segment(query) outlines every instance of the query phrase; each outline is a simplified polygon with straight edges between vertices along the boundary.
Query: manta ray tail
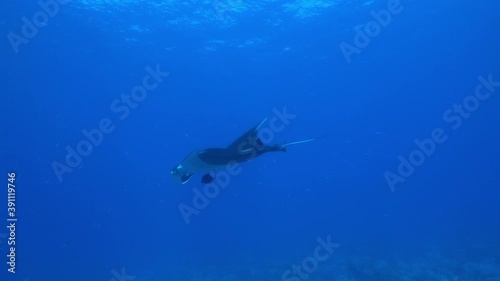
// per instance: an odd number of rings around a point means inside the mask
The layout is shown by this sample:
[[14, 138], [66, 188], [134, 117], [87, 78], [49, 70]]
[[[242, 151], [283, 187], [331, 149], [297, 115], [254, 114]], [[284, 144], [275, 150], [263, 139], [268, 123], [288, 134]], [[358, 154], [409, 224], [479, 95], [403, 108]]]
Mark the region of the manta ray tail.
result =
[[303, 140], [291, 142], [289, 142], [282, 145], [286, 148], [287, 146], [299, 144], [306, 143], [320, 139], [328, 136], [329, 135], [324, 135], [319, 137]]

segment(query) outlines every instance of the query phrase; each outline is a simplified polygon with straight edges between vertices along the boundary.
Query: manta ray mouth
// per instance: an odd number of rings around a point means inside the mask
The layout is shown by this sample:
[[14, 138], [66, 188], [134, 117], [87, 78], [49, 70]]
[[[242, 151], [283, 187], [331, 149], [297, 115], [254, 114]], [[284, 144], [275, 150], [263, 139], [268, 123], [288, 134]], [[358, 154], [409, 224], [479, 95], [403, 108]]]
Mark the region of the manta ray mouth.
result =
[[184, 184], [188, 182], [193, 175], [194, 174], [186, 173], [181, 173], [175, 168], [171, 171], [171, 175], [173, 180], [178, 183]]

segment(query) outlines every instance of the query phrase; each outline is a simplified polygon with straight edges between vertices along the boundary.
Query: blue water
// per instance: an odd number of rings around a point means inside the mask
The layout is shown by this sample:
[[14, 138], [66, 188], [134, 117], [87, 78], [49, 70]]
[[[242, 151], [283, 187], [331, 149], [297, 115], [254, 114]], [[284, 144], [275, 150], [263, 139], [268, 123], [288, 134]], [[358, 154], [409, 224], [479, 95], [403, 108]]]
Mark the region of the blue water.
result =
[[[500, 78], [500, 6], [498, 1], [392, 1], [262, 0], [154, 1], [80, 0], [53, 2], [4, 2], [0, 13], [1, 91], [0, 203], [2, 218], [0, 233], [1, 280], [99, 280], [103, 281], [212, 280], [352, 281], [357, 280], [500, 280], [500, 183], [499, 82]], [[287, 152], [268, 153], [247, 164], [210, 198], [197, 199], [196, 194], [206, 192], [198, 174], [183, 186], [171, 180], [170, 172], [191, 150], [224, 146], [268, 116], [270, 120], [283, 110], [294, 116], [269, 140], [269, 144], [306, 139], [328, 134], [328, 138], [290, 147]], [[15, 172], [16, 231], [7, 230], [8, 172]], [[10, 257], [9, 235], [15, 235], [15, 273], [8, 272]], [[204, 205], [188, 216], [182, 214], [180, 206]], [[127, 103], [121, 96], [141, 93], [140, 100]], [[100, 135], [92, 146], [83, 130]], [[149, 89], [140, 93], [145, 78]], [[378, 16], [379, 22], [369, 25]]]

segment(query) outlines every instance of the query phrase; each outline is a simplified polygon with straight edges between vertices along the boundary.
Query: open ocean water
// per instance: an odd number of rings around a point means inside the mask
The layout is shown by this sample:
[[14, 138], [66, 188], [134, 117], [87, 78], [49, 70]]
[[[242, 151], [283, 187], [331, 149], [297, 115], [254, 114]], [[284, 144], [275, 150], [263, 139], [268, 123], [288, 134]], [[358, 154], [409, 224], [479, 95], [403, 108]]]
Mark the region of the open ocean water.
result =
[[[202, 1], [62, 0], [18, 1], [5, 0], [0, 8], [0, 188], [0, 281], [357, 281], [500, 281], [500, 2], [493, 0], [464, 1], [394, 0], [206, 0]], [[172, 172], [190, 152], [213, 147], [223, 148], [267, 117], [257, 133], [264, 145], [277, 145], [329, 135], [311, 142], [286, 146], [287, 152], [269, 152], [250, 161], [212, 173], [213, 182], [202, 184], [203, 172], [195, 173], [186, 184], [179, 184]]]

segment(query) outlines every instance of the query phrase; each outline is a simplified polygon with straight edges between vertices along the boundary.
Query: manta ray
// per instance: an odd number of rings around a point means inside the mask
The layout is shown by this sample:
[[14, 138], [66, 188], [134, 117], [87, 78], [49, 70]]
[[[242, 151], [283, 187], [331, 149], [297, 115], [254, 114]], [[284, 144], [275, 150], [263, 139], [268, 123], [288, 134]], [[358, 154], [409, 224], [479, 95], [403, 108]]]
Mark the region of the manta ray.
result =
[[187, 183], [194, 174], [199, 173], [204, 174], [201, 181], [203, 183], [209, 183], [213, 181], [214, 177], [212, 176], [215, 171], [219, 171], [225, 169], [229, 164], [234, 163], [248, 162], [259, 156], [269, 152], [279, 151], [286, 152], [288, 146], [298, 144], [310, 142], [326, 136], [286, 143], [273, 145], [265, 145], [258, 136], [259, 130], [267, 118], [240, 136], [225, 148], [211, 148], [194, 151], [187, 155], [181, 163], [171, 170], [171, 175], [174, 181], [183, 184]]

